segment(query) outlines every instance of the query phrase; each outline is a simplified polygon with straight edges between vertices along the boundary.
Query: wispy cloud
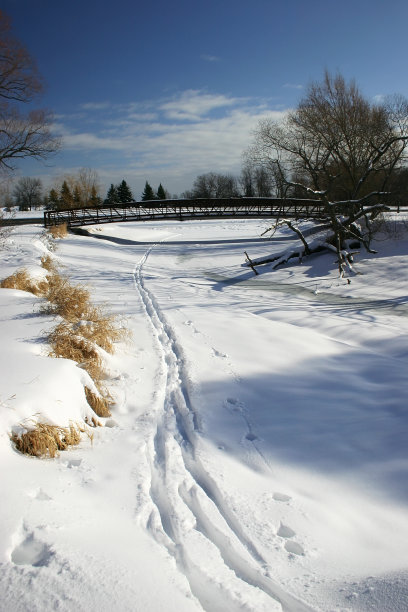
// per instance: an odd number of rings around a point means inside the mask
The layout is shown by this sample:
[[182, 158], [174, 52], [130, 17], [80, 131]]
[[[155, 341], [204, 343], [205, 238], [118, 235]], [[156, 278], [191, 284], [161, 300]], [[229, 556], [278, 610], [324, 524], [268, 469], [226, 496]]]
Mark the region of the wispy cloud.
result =
[[385, 97], [386, 96], [382, 94], [378, 94], [373, 96], [373, 101], [377, 104], [382, 104], [384, 101]]
[[187, 90], [170, 101], [164, 103], [159, 107], [169, 119], [178, 120], [196, 120], [207, 115], [216, 109], [234, 106], [239, 101], [235, 98], [231, 98], [221, 94], [210, 94], [202, 92], [198, 90]]
[[84, 110], [105, 110], [109, 108], [111, 103], [107, 102], [87, 102], [89, 103], [84, 103], [80, 105], [80, 108]]
[[303, 85], [301, 84], [284, 83], [283, 88], [294, 89], [300, 90], [303, 89]]
[[219, 62], [220, 60], [221, 59], [217, 56], [212, 55], [208, 54], [201, 54], [201, 59], [208, 62]]
[[63, 139], [63, 154], [75, 159], [76, 166], [95, 167], [108, 184], [124, 176], [131, 185], [138, 185], [141, 192], [145, 180], [156, 177], [173, 192], [181, 192], [190, 187], [195, 176], [210, 171], [239, 173], [242, 162], [242, 153], [251, 143], [252, 133], [261, 118], [270, 117], [278, 119], [284, 115], [285, 110], [273, 110], [262, 100], [235, 97], [196, 90], [186, 90], [170, 99], [162, 99], [141, 105], [108, 105], [95, 116], [92, 106], [82, 105], [81, 119], [60, 119], [56, 127]]

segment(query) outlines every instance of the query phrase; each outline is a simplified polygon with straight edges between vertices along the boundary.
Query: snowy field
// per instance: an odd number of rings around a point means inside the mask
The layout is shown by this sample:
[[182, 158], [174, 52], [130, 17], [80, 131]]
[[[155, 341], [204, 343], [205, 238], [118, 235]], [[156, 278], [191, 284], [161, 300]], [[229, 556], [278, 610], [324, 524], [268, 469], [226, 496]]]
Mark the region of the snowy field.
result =
[[[338, 278], [332, 254], [274, 271], [264, 266], [257, 277], [243, 265], [245, 249], [253, 259], [291, 245], [292, 235], [284, 230], [270, 242], [259, 238], [266, 221], [205, 221], [107, 225], [92, 228], [89, 236], [68, 235], [53, 254], [75, 282], [91, 284], [93, 299], [123, 319], [133, 335], [107, 360], [109, 389], [115, 400], [112, 416], [94, 431], [93, 444], [85, 435], [80, 445], [54, 459], [27, 458], [14, 451], [8, 435], [21, 423], [32, 418], [64, 425], [82, 420], [90, 411], [84, 392], [87, 375], [71, 361], [47, 357], [46, 335], [56, 322], [38, 311], [43, 300], [21, 291], [0, 288], [0, 454], [2, 502], [0, 506], [0, 612], [99, 611], [131, 612], [258, 612], [353, 611], [406, 612], [408, 608], [408, 412], [408, 235], [380, 242], [378, 256], [358, 255], [351, 284]], [[24, 266], [34, 275], [44, 274], [38, 263], [49, 247], [40, 226], [15, 227], [1, 252], [1, 279]]]

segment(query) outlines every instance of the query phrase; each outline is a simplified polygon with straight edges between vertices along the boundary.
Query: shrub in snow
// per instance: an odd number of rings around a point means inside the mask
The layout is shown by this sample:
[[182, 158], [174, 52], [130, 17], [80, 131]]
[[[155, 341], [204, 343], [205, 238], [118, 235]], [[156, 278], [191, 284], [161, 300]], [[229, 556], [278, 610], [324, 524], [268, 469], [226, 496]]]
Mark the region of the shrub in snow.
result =
[[67, 225], [68, 224], [64, 223], [59, 225], [51, 226], [48, 230], [49, 234], [50, 233], [53, 238], [62, 238], [66, 237], [68, 232], [67, 229]]
[[[45, 276], [35, 279], [24, 269], [18, 271], [1, 283], [2, 287], [18, 289], [46, 298], [46, 302], [42, 305], [42, 312], [61, 317], [60, 321], [48, 336], [50, 347], [49, 356], [72, 360], [90, 375], [89, 385], [83, 385], [86, 399], [96, 416], [105, 418], [111, 416], [109, 408], [111, 398], [101, 384], [104, 377], [103, 352], [113, 353], [115, 342], [125, 337], [126, 331], [118, 325], [115, 318], [91, 303], [89, 290], [80, 284], [73, 285], [68, 277], [60, 273], [51, 257], [47, 255], [42, 258], [41, 263]], [[47, 456], [55, 457], [57, 453], [71, 445], [79, 443], [81, 431], [86, 431], [77, 426], [62, 427], [33, 421], [33, 426], [21, 426], [18, 432], [13, 432], [11, 439], [19, 451], [39, 457]], [[94, 426], [101, 425], [93, 416], [91, 419], [85, 418], [85, 422]]]
[[35, 295], [40, 296], [44, 295], [47, 291], [48, 285], [46, 280], [34, 279], [30, 276], [27, 270], [25, 268], [18, 270], [10, 276], [2, 280], [0, 284], [0, 288], [5, 288], [16, 289], [29, 292]]
[[111, 413], [109, 409], [109, 401], [107, 397], [104, 397], [99, 394], [94, 393], [87, 387], [85, 387], [85, 393], [88, 403], [96, 414], [100, 417], [106, 418], [111, 416]]
[[71, 425], [67, 428], [57, 426], [43, 423], [34, 423], [33, 428], [22, 433], [12, 433], [11, 440], [15, 445], [16, 449], [22, 453], [38, 457], [44, 457], [48, 456], [52, 458], [56, 457], [60, 450], [66, 450], [69, 446], [78, 445], [81, 439], [81, 434], [85, 430], [77, 425]]

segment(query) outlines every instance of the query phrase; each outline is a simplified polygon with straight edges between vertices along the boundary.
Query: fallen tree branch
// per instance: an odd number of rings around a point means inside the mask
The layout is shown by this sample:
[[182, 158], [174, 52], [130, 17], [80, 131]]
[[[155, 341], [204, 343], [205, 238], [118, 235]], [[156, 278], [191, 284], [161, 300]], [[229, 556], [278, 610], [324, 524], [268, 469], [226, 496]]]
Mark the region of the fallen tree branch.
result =
[[251, 267], [256, 274], [255, 267], [267, 264], [274, 264], [271, 269], [275, 269], [282, 265], [286, 264], [291, 259], [298, 258], [301, 264], [304, 257], [326, 251], [332, 252], [338, 255], [338, 260], [340, 275], [344, 276], [345, 267], [351, 269], [351, 265], [353, 261], [353, 256], [359, 252], [348, 250], [359, 248], [361, 239], [357, 236], [356, 239], [347, 241], [347, 247], [339, 250], [332, 244], [336, 234], [332, 233], [321, 239], [315, 239], [311, 244], [307, 244], [306, 240], [304, 239], [307, 246], [307, 250], [303, 242], [303, 246], [291, 249], [263, 258], [251, 259], [246, 251], [246, 260], [243, 265]]
[[[280, 265], [284, 264], [291, 259], [297, 257], [301, 260], [306, 253], [305, 252], [304, 247], [296, 250], [288, 250], [266, 258], [251, 260], [252, 265], [251, 266], [252, 268], [269, 263], [276, 262], [272, 269], [276, 269]], [[309, 247], [308, 256], [321, 251], [332, 249], [332, 245], [322, 243], [312, 248]], [[246, 266], [250, 266], [247, 260], [243, 265]]]
[[256, 270], [252, 261], [248, 255], [246, 251], [244, 251], [244, 252], [246, 256], [246, 260], [253, 271], [255, 275], [257, 275], [259, 274], [257, 270]]

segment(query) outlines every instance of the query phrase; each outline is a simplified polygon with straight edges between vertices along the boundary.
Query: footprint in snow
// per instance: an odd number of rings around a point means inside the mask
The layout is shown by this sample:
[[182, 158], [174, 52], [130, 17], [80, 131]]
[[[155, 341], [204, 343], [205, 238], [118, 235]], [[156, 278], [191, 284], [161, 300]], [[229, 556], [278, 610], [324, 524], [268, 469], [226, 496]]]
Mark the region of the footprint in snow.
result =
[[198, 334], [200, 333], [195, 327], [192, 321], [190, 320], [188, 320], [184, 322], [184, 325], [191, 327], [192, 330], [194, 334]]
[[53, 499], [44, 491], [40, 488], [40, 489], [27, 493], [28, 497], [34, 500], [45, 501], [49, 501]]
[[298, 555], [300, 556], [304, 555], [304, 551], [303, 547], [299, 544], [293, 541], [289, 540], [285, 542], [285, 546], [286, 551], [292, 554]]
[[273, 492], [273, 499], [276, 501], [283, 502], [287, 502], [291, 500], [291, 498], [290, 496], [279, 492], [275, 492], [274, 494]]
[[40, 488], [35, 497], [35, 499], [36, 499], [40, 501], [49, 501], [52, 499], [46, 492], [41, 489]]
[[286, 539], [284, 546], [286, 551], [292, 554], [299, 555], [299, 556], [304, 555], [304, 550], [302, 546], [296, 542], [290, 539], [296, 535], [294, 530], [288, 526], [281, 523], [277, 533], [277, 535], [281, 537]]
[[48, 565], [54, 553], [51, 550], [49, 546], [35, 538], [31, 532], [20, 544], [15, 547], [11, 554], [11, 561], [17, 565], [30, 565], [34, 567], [39, 567]]
[[224, 403], [226, 407], [234, 412], [237, 412], [242, 413], [244, 410], [244, 405], [236, 398], [234, 398], [230, 397], [226, 399]]
[[296, 534], [294, 530], [287, 526], [282, 523], [281, 523], [277, 533], [278, 536], [285, 538], [291, 538], [295, 536]]
[[258, 436], [257, 436], [253, 433], [252, 432], [248, 432], [245, 437], [248, 440], [252, 442], [258, 440], [259, 440]]
[[73, 469], [81, 467], [82, 459], [72, 459], [67, 462], [66, 465], [68, 469]]
[[213, 347], [212, 346], [212, 351], [214, 356], [217, 357], [224, 358], [224, 359], [228, 357], [228, 355], [219, 351]]

